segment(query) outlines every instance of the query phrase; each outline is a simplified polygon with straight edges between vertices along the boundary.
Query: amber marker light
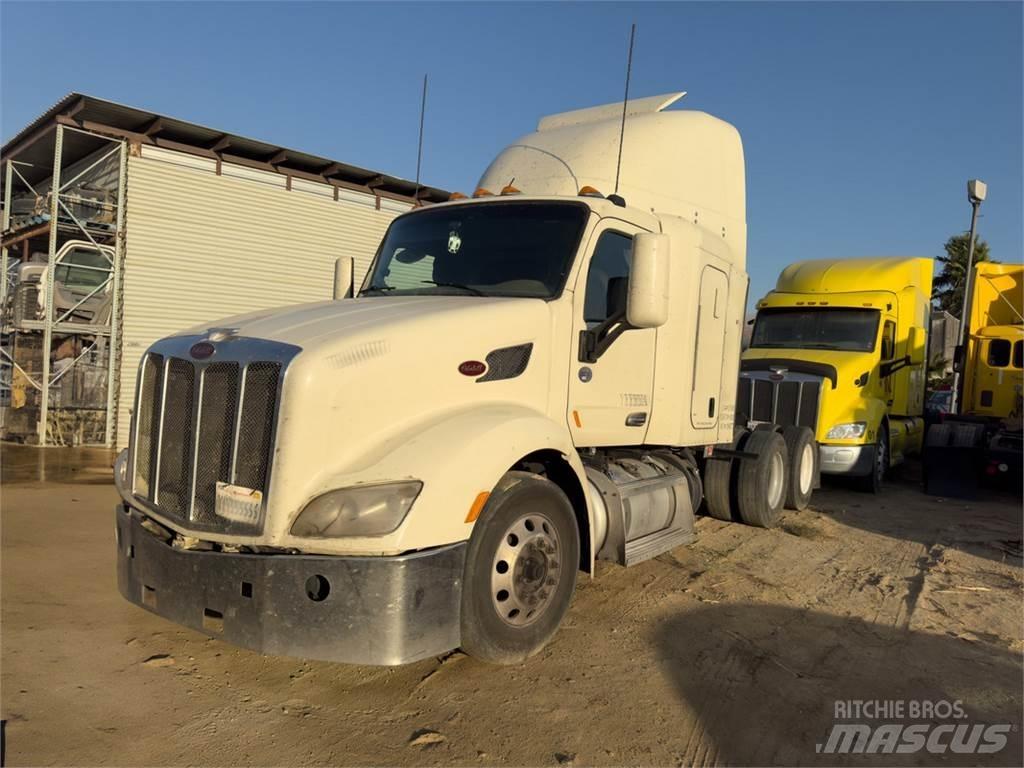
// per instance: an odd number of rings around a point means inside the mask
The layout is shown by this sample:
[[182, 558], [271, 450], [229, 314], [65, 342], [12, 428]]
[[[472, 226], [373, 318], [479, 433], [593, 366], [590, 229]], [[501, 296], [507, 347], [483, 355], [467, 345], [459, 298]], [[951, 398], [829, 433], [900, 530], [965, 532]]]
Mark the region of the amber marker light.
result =
[[466, 523], [470, 523], [476, 521], [485, 506], [490, 494], [489, 492], [485, 491], [479, 493], [472, 504], [465, 520]]

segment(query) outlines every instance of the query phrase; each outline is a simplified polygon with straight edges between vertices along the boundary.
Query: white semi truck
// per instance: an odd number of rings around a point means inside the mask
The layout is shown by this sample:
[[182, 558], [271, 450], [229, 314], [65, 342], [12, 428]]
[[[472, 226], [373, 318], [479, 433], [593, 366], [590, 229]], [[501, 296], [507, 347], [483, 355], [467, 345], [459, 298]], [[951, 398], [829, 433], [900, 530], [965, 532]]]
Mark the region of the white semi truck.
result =
[[261, 652], [369, 664], [401, 664], [460, 647], [489, 662], [518, 662], [545, 646], [569, 607], [578, 571], [593, 573], [596, 559], [629, 566], [691, 541], [701, 500], [720, 516], [771, 526], [795, 483], [812, 482], [812, 432], [733, 422], [747, 287], [744, 160], [740, 138], [733, 126], [699, 111], [662, 111], [684, 94], [628, 101], [621, 168], [617, 169], [622, 103], [551, 116], [496, 157], [473, 196], [405, 213], [393, 222], [360, 289], [351, 289], [351, 269], [340, 263], [335, 300], [230, 318], [157, 341], [141, 361], [130, 447], [118, 458], [114, 473], [122, 500], [116, 511], [119, 587], [125, 598], [168, 619]]

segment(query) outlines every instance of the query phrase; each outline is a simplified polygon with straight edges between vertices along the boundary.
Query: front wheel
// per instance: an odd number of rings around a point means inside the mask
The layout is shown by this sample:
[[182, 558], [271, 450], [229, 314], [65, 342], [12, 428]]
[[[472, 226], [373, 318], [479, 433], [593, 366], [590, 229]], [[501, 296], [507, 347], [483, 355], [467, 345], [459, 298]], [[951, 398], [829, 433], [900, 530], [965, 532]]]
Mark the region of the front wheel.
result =
[[874, 447], [874, 459], [870, 474], [860, 478], [861, 491], [877, 494], [881, 492], [884, 480], [889, 468], [889, 444], [887, 428], [883, 425], [879, 428], [877, 441]]
[[475, 525], [466, 554], [461, 607], [461, 646], [468, 654], [492, 663], [511, 664], [520, 662], [539, 651], [553, 636], [570, 604], [575, 585], [580, 549], [579, 534], [572, 506], [563, 491], [551, 481], [527, 472], [509, 472], [500, 481]]

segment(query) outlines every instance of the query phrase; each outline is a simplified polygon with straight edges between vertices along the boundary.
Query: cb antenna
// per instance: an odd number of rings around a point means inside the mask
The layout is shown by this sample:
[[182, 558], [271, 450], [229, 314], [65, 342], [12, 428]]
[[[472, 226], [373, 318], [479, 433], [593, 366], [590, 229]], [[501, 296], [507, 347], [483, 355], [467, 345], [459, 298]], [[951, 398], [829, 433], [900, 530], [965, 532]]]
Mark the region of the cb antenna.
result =
[[631, 29], [627, 63], [627, 69], [625, 83], [625, 92], [624, 96], [620, 132], [614, 194], [618, 195], [622, 155], [625, 125], [626, 119], [632, 60], [636, 28], [636, 24], [632, 23]]
[[425, 108], [426, 104], [428, 76], [425, 73], [423, 80], [420, 118], [415, 182], [414, 205], [419, 205], [418, 195], [420, 190], [420, 177], [422, 156], [424, 129]]

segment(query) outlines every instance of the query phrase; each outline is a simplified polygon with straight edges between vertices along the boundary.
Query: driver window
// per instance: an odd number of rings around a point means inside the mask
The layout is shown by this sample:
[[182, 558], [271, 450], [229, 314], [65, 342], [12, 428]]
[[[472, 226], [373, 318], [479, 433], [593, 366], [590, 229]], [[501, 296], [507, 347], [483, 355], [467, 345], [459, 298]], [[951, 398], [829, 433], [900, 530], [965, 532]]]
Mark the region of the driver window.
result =
[[584, 319], [588, 326], [599, 324], [610, 316], [608, 302], [612, 281], [616, 278], [628, 279], [631, 261], [632, 238], [619, 232], [606, 231], [600, 236], [589, 266], [584, 303]]
[[886, 321], [883, 328], [881, 351], [881, 360], [892, 360], [895, 354], [895, 323], [891, 321]]

